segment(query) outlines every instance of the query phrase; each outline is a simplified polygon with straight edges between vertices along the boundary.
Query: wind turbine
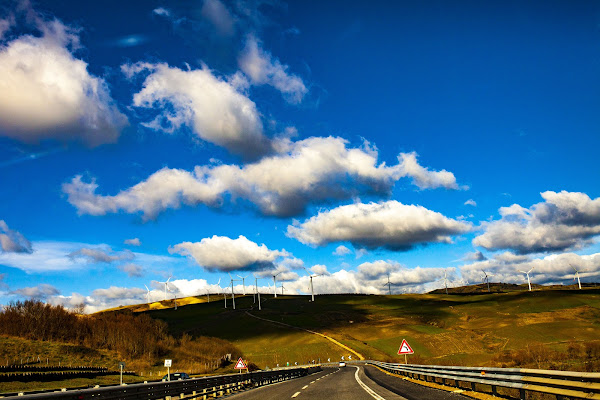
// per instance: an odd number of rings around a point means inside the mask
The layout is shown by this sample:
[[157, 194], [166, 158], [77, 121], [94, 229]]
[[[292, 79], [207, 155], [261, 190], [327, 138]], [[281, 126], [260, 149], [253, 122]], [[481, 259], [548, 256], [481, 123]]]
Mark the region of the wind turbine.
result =
[[147, 291], [147, 302], [150, 306], [150, 292], [149, 288], [145, 285], [144, 286], [146, 287]]
[[528, 271], [518, 271], [527, 275], [528, 284], [529, 288], [529, 291], [532, 291], [530, 280], [530, 273], [533, 271], [534, 267], [533, 267]]
[[280, 273], [281, 275], [281, 272], [278, 273], [273, 275], [274, 287], [274, 298], [278, 297], [277, 296], [277, 293], [276, 278]]
[[243, 295], [246, 295], [245, 288], [245, 278], [249, 276], [247, 275], [243, 277], [239, 275], [236, 275], [242, 280], [243, 284]]
[[229, 274], [231, 282], [231, 286], [232, 300], [233, 308], [235, 311], [235, 300], [234, 287], [233, 282], [236, 281], [240, 281], [236, 279], [233, 279], [231, 275]]
[[392, 285], [390, 281], [390, 277], [389, 272], [387, 278], [387, 283], [386, 283], [382, 286], [388, 286], [388, 290], [390, 296], [391, 294], [391, 285]]
[[[315, 277], [322, 276], [322, 274], [309, 274], [310, 282], [311, 297], [311, 301], [314, 302], [314, 295], [313, 278]], [[307, 269], [303, 267], [307, 273], [308, 273], [308, 271]]]
[[283, 283], [283, 281], [280, 286], [282, 291], [281, 295], [283, 296], [284, 295], [284, 291], [285, 289]]
[[445, 289], [445, 293], [448, 294], [447, 276], [447, 270], [444, 270], [444, 281]]
[[482, 278], [483, 283], [487, 283], [488, 292], [490, 292], [489, 277], [490, 276], [492, 276], [492, 274], [490, 274], [488, 275], [483, 269], [482, 271], [484, 274], [483, 280]]
[[[260, 293], [258, 290], [257, 282], [258, 278], [253, 273], [253, 275], [255, 278], [255, 294], [257, 294], [258, 300], [258, 306], [259, 310], [261, 310], [261, 306]], [[256, 298], [254, 300], [256, 303]]]
[[164, 284], [164, 299], [166, 302], [167, 298], [167, 294], [169, 281], [170, 280], [172, 276], [171, 276], [166, 280], [168, 281], [162, 282], [158, 282]]
[[[582, 289], [579, 275], [579, 271], [574, 267], [570, 264], [569, 265], [575, 272], [575, 276], [577, 277], [573, 279], [575, 280], [575, 279], [577, 280], [580, 291]], [[581, 271], [582, 273], [583, 271], [583, 270]]]

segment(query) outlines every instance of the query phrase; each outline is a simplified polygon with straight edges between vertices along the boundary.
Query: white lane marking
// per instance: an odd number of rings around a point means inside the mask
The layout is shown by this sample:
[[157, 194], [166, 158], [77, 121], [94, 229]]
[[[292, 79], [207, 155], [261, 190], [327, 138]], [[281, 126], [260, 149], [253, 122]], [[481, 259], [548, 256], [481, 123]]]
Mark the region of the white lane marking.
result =
[[309, 387], [307, 386], [309, 385], [304, 385], [306, 386], [302, 387], [302, 391], [303, 390]]
[[295, 394], [290, 397], [293, 398], [294, 398], [298, 396], [301, 392], [296, 392]]
[[362, 382], [359, 376], [360, 367], [356, 366], [352, 366], [356, 368], [357, 368], [355, 375], [355, 378], [359, 385], [370, 395], [375, 399], [378, 400], [385, 400], [385, 398], [376, 393], [370, 388], [365, 384]]
[[310, 384], [316, 383], [315, 382], [315, 381], [311, 381]]

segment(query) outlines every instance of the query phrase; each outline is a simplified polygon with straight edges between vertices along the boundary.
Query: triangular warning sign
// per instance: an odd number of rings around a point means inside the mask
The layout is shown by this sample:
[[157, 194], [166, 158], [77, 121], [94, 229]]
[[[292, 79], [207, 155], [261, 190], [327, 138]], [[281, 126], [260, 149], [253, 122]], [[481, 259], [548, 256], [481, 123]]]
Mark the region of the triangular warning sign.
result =
[[234, 368], [237, 369], [247, 369], [247, 367], [242, 358], [240, 357], [237, 362]]
[[410, 346], [404, 338], [397, 354], [413, 354], [414, 352], [412, 348]]

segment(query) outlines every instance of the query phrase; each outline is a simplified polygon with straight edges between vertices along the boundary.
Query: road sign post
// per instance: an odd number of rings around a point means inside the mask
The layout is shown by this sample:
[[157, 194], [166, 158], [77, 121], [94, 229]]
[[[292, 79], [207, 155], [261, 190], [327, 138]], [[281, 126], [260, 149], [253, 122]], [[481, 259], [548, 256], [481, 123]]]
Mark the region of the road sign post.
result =
[[414, 354], [414, 352], [413, 350], [404, 338], [398, 351], [398, 353], [399, 355], [404, 354], [405, 358], [405, 364], [407, 364], [407, 355], [410, 354]]
[[123, 362], [119, 362], [120, 370], [120, 385], [123, 385], [123, 369], [125, 365], [125, 363]]
[[246, 364], [242, 358], [243, 357], [240, 357], [237, 362], [234, 368], [237, 369], [239, 369], [241, 375], [242, 372], [242, 369], [248, 369], [248, 368]]
[[172, 365], [172, 360], [170, 359], [165, 359], [164, 366], [168, 368], [167, 380], [170, 381], [170, 368]]

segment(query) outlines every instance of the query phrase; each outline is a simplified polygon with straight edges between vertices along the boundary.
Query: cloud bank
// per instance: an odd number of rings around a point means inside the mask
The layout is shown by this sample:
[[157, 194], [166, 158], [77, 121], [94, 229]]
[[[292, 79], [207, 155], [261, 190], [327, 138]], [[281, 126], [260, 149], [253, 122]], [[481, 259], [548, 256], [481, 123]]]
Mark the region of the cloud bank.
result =
[[[279, 217], [287, 217], [302, 214], [308, 204], [347, 199], [363, 194], [388, 195], [396, 181], [409, 175], [404, 165], [406, 154], [399, 154], [399, 164], [391, 166], [378, 162], [378, 151], [366, 142], [359, 148], [349, 147], [347, 141], [338, 137], [311, 137], [300, 141], [281, 139], [276, 143], [277, 153], [247, 165], [212, 165], [198, 166], [191, 172], [178, 169], [163, 168], [145, 180], [112, 196], [104, 196], [96, 193], [98, 186], [94, 180], [86, 182], [79, 175], [63, 185], [63, 192], [67, 194], [69, 202], [76, 207], [80, 214], [101, 215], [123, 211], [130, 213], [142, 213], [145, 219], [151, 219], [167, 209], [178, 208], [184, 205], [193, 206], [201, 204], [217, 208], [224, 207], [227, 197], [234, 202], [238, 199], [246, 200], [257, 207], [260, 213]], [[456, 179], [450, 172], [443, 171], [444, 180], [442, 188], [457, 189]], [[438, 172], [426, 170], [433, 178], [420, 181], [423, 189], [426, 180], [434, 188], [443, 183], [437, 176]]]
[[8, 253], [32, 253], [33, 249], [31, 244], [20, 232], [10, 229], [4, 220], [0, 220], [0, 251]]
[[484, 232], [473, 240], [473, 244], [491, 250], [510, 250], [520, 254], [528, 254], [542, 252], [551, 252], [584, 247], [591, 243], [591, 238], [600, 234], [600, 198], [592, 199], [584, 193], [562, 191], [558, 192], [547, 191], [540, 194], [545, 201], [534, 205], [529, 208], [525, 208], [517, 204], [507, 207], [500, 208], [501, 219], [496, 221], [483, 224]]

